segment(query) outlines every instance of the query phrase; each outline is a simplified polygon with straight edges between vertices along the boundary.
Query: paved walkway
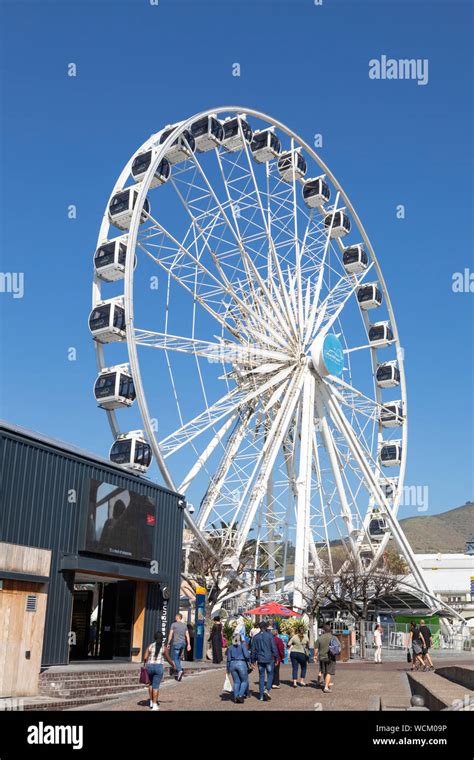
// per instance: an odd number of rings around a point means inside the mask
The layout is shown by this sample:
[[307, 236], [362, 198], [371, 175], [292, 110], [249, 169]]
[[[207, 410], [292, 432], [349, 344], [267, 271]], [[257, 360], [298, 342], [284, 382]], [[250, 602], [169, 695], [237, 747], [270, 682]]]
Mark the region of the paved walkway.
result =
[[[388, 662], [381, 665], [370, 663], [349, 662], [338, 664], [332, 693], [325, 694], [316, 686], [317, 672], [316, 664], [309, 665], [306, 681], [308, 686], [295, 689], [291, 686], [291, 665], [281, 666], [281, 689], [271, 691], [272, 702], [263, 703], [258, 700], [258, 678], [254, 672], [250, 677], [251, 694], [243, 705], [235, 705], [228, 694], [221, 694], [226, 671], [222, 669], [185, 676], [181, 683], [171, 681], [163, 683], [160, 694], [161, 711], [237, 710], [242, 712], [258, 710], [369, 710], [378, 709], [379, 699], [383, 697], [385, 702], [401, 709], [409, 704], [410, 693], [406, 676], [407, 665], [399, 662]], [[147, 691], [144, 689], [111, 702], [78, 708], [82, 710], [117, 711], [148, 711]]]

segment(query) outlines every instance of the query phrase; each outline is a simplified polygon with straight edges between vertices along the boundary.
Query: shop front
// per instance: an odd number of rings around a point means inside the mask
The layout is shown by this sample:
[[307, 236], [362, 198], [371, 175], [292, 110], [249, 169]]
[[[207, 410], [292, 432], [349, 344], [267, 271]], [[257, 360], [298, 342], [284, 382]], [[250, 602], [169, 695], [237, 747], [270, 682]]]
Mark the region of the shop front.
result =
[[[36, 550], [47, 552], [48, 572], [34, 578], [25, 576], [25, 581], [41, 583], [38, 606], [42, 616], [40, 639], [36, 633], [34, 650], [36, 667], [64, 666], [74, 662], [139, 662], [156, 629], [166, 632], [179, 607], [184, 498], [118, 466], [72, 447], [5, 423], [0, 423], [0, 455], [3, 473], [0, 506], [0, 543], [15, 547], [15, 556], [20, 556], [27, 569]], [[0, 603], [2, 610], [13, 603], [13, 595], [4, 593], [17, 578], [8, 577], [7, 569], [0, 567]], [[9, 649], [20, 662], [31, 655], [28, 649], [19, 653], [15, 632], [9, 634]]]

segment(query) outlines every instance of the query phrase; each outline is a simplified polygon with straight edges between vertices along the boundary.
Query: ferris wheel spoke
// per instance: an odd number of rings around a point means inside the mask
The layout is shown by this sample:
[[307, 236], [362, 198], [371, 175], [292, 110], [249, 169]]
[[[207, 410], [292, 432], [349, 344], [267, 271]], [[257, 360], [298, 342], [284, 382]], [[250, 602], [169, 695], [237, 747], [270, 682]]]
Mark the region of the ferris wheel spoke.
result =
[[234, 462], [245, 436], [248, 432], [248, 428], [255, 409], [254, 405], [250, 405], [240, 413], [240, 417], [237, 422], [224, 450], [224, 454], [219, 465], [217, 472], [211, 479], [207, 490], [200, 507], [197, 523], [200, 529], [204, 529], [208, 521], [228, 474], [230, 468]]
[[310, 535], [310, 516], [312, 473], [312, 438], [314, 427], [315, 383], [313, 377], [309, 372], [305, 378], [302, 395], [301, 410], [300, 449], [298, 477], [297, 481], [296, 520], [295, 562], [294, 583], [294, 605], [298, 610], [304, 607], [303, 602], [308, 576], [308, 566]]
[[[323, 486], [323, 481], [320, 463], [317, 439], [316, 431], [313, 428], [312, 440], [313, 460], [318, 486], [319, 504], [321, 517], [323, 524], [325, 546], [330, 547], [330, 540], [326, 512], [327, 498]], [[329, 566], [330, 573], [334, 572], [332, 556], [331, 552], [329, 550], [327, 559]], [[321, 568], [321, 563], [318, 553], [317, 555], [318, 559], [317, 567]]]
[[[226, 331], [241, 340], [243, 336], [239, 332], [237, 328], [232, 326], [222, 315], [214, 310], [209, 304], [206, 299], [197, 293], [195, 288], [191, 288], [183, 279], [173, 271], [175, 264], [168, 267], [162, 259], [155, 258], [156, 263], [176, 282], [190, 294], [192, 298], [202, 305]], [[215, 290], [208, 292], [207, 297], [225, 294], [232, 298], [241, 311], [249, 311], [242, 300], [236, 297], [234, 288], [230, 285], [224, 288], [219, 280], [212, 275], [207, 268], [191, 255], [189, 251], [185, 249], [179, 244], [194, 262], [195, 266], [203, 273], [210, 276], [214, 281]], [[280, 334], [277, 341], [264, 332], [259, 331], [250, 326], [247, 321], [245, 328], [243, 322], [237, 317], [233, 315], [232, 317], [235, 321], [239, 322], [243, 329], [258, 342], [270, 345], [277, 349], [281, 349], [285, 344], [285, 340]], [[261, 320], [263, 330], [269, 330], [268, 324]]]
[[[259, 301], [253, 278], [251, 275], [250, 258], [246, 252], [237, 216], [234, 202], [232, 199], [229, 187], [220, 153], [216, 150], [216, 155], [223, 184], [225, 188], [227, 199], [232, 215], [235, 228], [238, 238], [238, 245], [242, 262], [254, 303], [257, 304]], [[257, 280], [261, 280], [259, 271], [255, 267], [257, 274]], [[283, 332], [286, 333], [286, 327], [283, 322]], [[258, 306], [262, 307], [261, 302]]]
[[274, 419], [273, 424], [266, 439], [252, 477], [248, 482], [239, 504], [239, 513], [246, 501], [251, 489], [251, 494], [241, 520], [235, 547], [235, 555], [240, 556], [257, 511], [266, 490], [269, 475], [272, 469], [299, 400], [306, 372], [305, 368], [300, 368], [293, 378], [286, 396]]
[[[324, 334], [328, 332], [340, 316], [347, 303], [357, 290], [373, 266], [373, 261], [360, 276], [354, 275], [350, 278], [348, 276], [342, 277], [326, 297], [321, 305], [321, 309], [313, 327], [311, 335], [313, 335], [317, 332]], [[326, 317], [328, 321], [324, 321]]]
[[[298, 332], [292, 311], [279, 260], [275, 248], [274, 242], [270, 231], [269, 220], [265, 215], [263, 207], [262, 200], [248, 148], [244, 139], [244, 149], [247, 160], [250, 173], [253, 181], [257, 203], [260, 210], [269, 248], [268, 280], [272, 283], [272, 291], [278, 300], [282, 299], [282, 304], [285, 313], [289, 321], [294, 337], [297, 338]], [[276, 273], [278, 278], [276, 284], [273, 275], [273, 267], [275, 267]]]
[[344, 486], [337, 454], [337, 449], [328, 422], [324, 408], [323, 398], [321, 396], [319, 383], [315, 398], [316, 409], [318, 414], [321, 436], [328, 456], [339, 498], [341, 509], [341, 515], [346, 525], [347, 530], [348, 540], [354, 560], [359, 566], [359, 558], [356, 545], [353, 538], [354, 530], [352, 519], [352, 514]]
[[263, 359], [276, 362], [288, 363], [288, 356], [285, 352], [262, 348], [258, 345], [237, 343], [218, 338], [218, 342], [214, 342], [172, 335], [168, 333], [161, 333], [135, 328], [135, 336], [137, 345], [200, 356], [205, 358], [212, 362], [225, 362], [233, 364], [238, 361], [247, 364], [260, 366]]
[[232, 412], [240, 407], [244, 407], [255, 399], [259, 399], [269, 390], [283, 382], [292, 372], [292, 366], [276, 372], [268, 381], [258, 384], [251, 379], [246, 386], [241, 387], [237, 386], [210, 407], [206, 409], [199, 415], [162, 440], [159, 445], [166, 459], [171, 455]]
[[[326, 234], [316, 283], [313, 303], [313, 307], [305, 324], [302, 333], [304, 336], [304, 345], [307, 345], [312, 335], [316, 332], [318, 324], [324, 317], [327, 307], [327, 303], [320, 304], [320, 297], [324, 278], [324, 274], [327, 254], [330, 248], [331, 234], [334, 218], [333, 218]], [[339, 198], [339, 192], [336, 197], [335, 205], [337, 205]]]
[[294, 245], [296, 268], [296, 281], [298, 292], [297, 311], [300, 339], [303, 337], [304, 325], [303, 285], [302, 281], [301, 264], [301, 252], [298, 234], [298, 211], [299, 209], [296, 196], [296, 171], [295, 173], [296, 160], [295, 145], [294, 140], [292, 137], [290, 149], [292, 158], [292, 165], [293, 169], [292, 176], [292, 189], [293, 211]]
[[379, 402], [377, 398], [372, 398], [361, 392], [352, 385], [335, 376], [327, 376], [324, 381], [330, 393], [334, 394], [344, 406], [348, 407], [355, 413], [361, 414], [370, 420], [377, 420], [381, 412], [385, 407]]
[[333, 416], [338, 419], [338, 427], [346, 439], [352, 451], [355, 458], [358, 462], [364, 477], [367, 489], [373, 497], [375, 502], [382, 511], [383, 516], [385, 517], [394, 536], [400, 545], [411, 570], [421, 590], [429, 592], [429, 588], [425, 578], [417, 563], [410, 545], [391, 510], [390, 505], [374, 473], [367, 464], [356, 437], [348, 425], [336, 399], [328, 395], [327, 404], [334, 409]]
[[223, 438], [230, 428], [233, 423], [236, 419], [238, 415], [234, 414], [228, 418], [217, 432], [193, 465], [177, 489], [180, 494], [185, 494], [188, 488], [207, 461], [212, 455], [221, 442]]
[[[218, 162], [225, 187], [230, 207], [231, 208], [239, 240], [239, 248], [241, 257], [255, 301], [263, 312], [265, 317], [272, 322], [279, 333], [284, 335], [287, 340], [292, 338], [292, 334], [286, 322], [282, 313], [283, 302], [279, 303], [277, 308], [265, 281], [262, 277], [259, 270], [247, 252], [244, 243], [239, 227], [238, 221], [226, 178], [220, 154], [217, 153]], [[260, 294], [255, 290], [254, 277], [260, 290]], [[267, 304], [272, 304], [272, 309], [269, 308]]]
[[181, 447], [185, 445], [227, 416], [238, 409], [241, 404], [245, 402], [246, 395], [244, 391], [236, 387], [217, 401], [211, 407], [207, 408], [197, 416], [163, 439], [159, 444], [165, 459], [178, 451]]
[[158, 266], [184, 290], [205, 309], [224, 330], [228, 332], [236, 338], [240, 340], [240, 335], [238, 329], [225, 320], [223, 316], [209, 305], [209, 303], [185, 282], [173, 271], [172, 266], [167, 266], [163, 260], [154, 256], [149, 252], [145, 248], [142, 244], [138, 244]]
[[[202, 262], [201, 258], [193, 255], [189, 249], [177, 241], [158, 221], [148, 214], [148, 218], [165, 234], [175, 243], [182, 255], [186, 256], [189, 261], [192, 262], [193, 268], [198, 268], [202, 274], [208, 278], [214, 288], [217, 288], [217, 293], [225, 294], [233, 300], [241, 312], [259, 322], [262, 328], [269, 331], [273, 335], [274, 339], [273, 343], [286, 344], [281, 334], [272, 329], [264, 319], [258, 318], [255, 313], [251, 314], [250, 310], [243, 300], [238, 296], [233, 285], [227, 278], [221, 267], [219, 262], [216, 256], [210, 247], [208, 247], [212, 258], [221, 278], [216, 277]], [[169, 271], [176, 267], [176, 258], [175, 261]], [[157, 263], [162, 264], [162, 260], [157, 259]], [[181, 282], [181, 278], [174, 276]], [[193, 296], [198, 297], [194, 291]]]

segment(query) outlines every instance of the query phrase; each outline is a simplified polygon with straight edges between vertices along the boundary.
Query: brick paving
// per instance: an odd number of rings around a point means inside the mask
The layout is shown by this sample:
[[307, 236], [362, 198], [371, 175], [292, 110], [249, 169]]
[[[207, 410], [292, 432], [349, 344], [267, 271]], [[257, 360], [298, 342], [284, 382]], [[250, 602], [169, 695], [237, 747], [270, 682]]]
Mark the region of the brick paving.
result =
[[[243, 705], [235, 705], [230, 696], [221, 692], [226, 672], [222, 669], [185, 676], [181, 683], [171, 680], [163, 684], [160, 693], [160, 711], [238, 710], [242, 712], [264, 710], [368, 710], [379, 709], [380, 698], [387, 704], [399, 709], [407, 707], [411, 696], [406, 675], [407, 667], [403, 662], [388, 662], [378, 666], [371, 663], [350, 662], [338, 664], [332, 693], [324, 694], [321, 689], [316, 687], [317, 671], [316, 665], [309, 664], [306, 680], [308, 686], [295, 689], [291, 686], [291, 665], [281, 666], [281, 689], [271, 691], [272, 702], [258, 702], [258, 677], [254, 672], [250, 677], [250, 695]], [[75, 709], [101, 711], [148, 711], [147, 691], [143, 690], [104, 704], [91, 705]]]

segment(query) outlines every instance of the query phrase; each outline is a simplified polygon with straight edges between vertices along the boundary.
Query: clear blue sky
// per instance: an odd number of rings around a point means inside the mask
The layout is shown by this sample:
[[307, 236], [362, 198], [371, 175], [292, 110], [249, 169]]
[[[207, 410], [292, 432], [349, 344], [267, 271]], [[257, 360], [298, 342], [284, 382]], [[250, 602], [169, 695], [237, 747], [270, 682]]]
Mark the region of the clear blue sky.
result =
[[[0, 292], [2, 320], [2, 417], [106, 456], [110, 445], [110, 430], [91, 393], [96, 371], [93, 344], [86, 324], [91, 302], [92, 256], [105, 202], [120, 169], [139, 144], [161, 126], [213, 106], [229, 103], [245, 104], [274, 115], [311, 143], [314, 133], [323, 133], [321, 154], [348, 192], [374, 245], [390, 291], [406, 356], [409, 411], [409, 460], [406, 483], [430, 487], [430, 513], [454, 507], [473, 497], [473, 293], [452, 293], [452, 274], [467, 267], [474, 272], [472, 222], [472, 4], [468, 2], [343, 2], [327, 0], [318, 8], [312, 1], [161, 0], [156, 8], [146, 0], [77, 2], [2, 1], [1, 271], [25, 273], [24, 299]], [[421, 87], [414, 81], [372, 81], [368, 75], [368, 60], [381, 57], [429, 59], [429, 83]], [[67, 205], [77, 204], [78, 220], [67, 219]], [[406, 205], [406, 220], [396, 219], [396, 204]], [[77, 63], [77, 78], [66, 76], [69, 62]], [[77, 362], [67, 361], [68, 347], [77, 348]], [[234, 62], [241, 64], [241, 78], [231, 76]]]

